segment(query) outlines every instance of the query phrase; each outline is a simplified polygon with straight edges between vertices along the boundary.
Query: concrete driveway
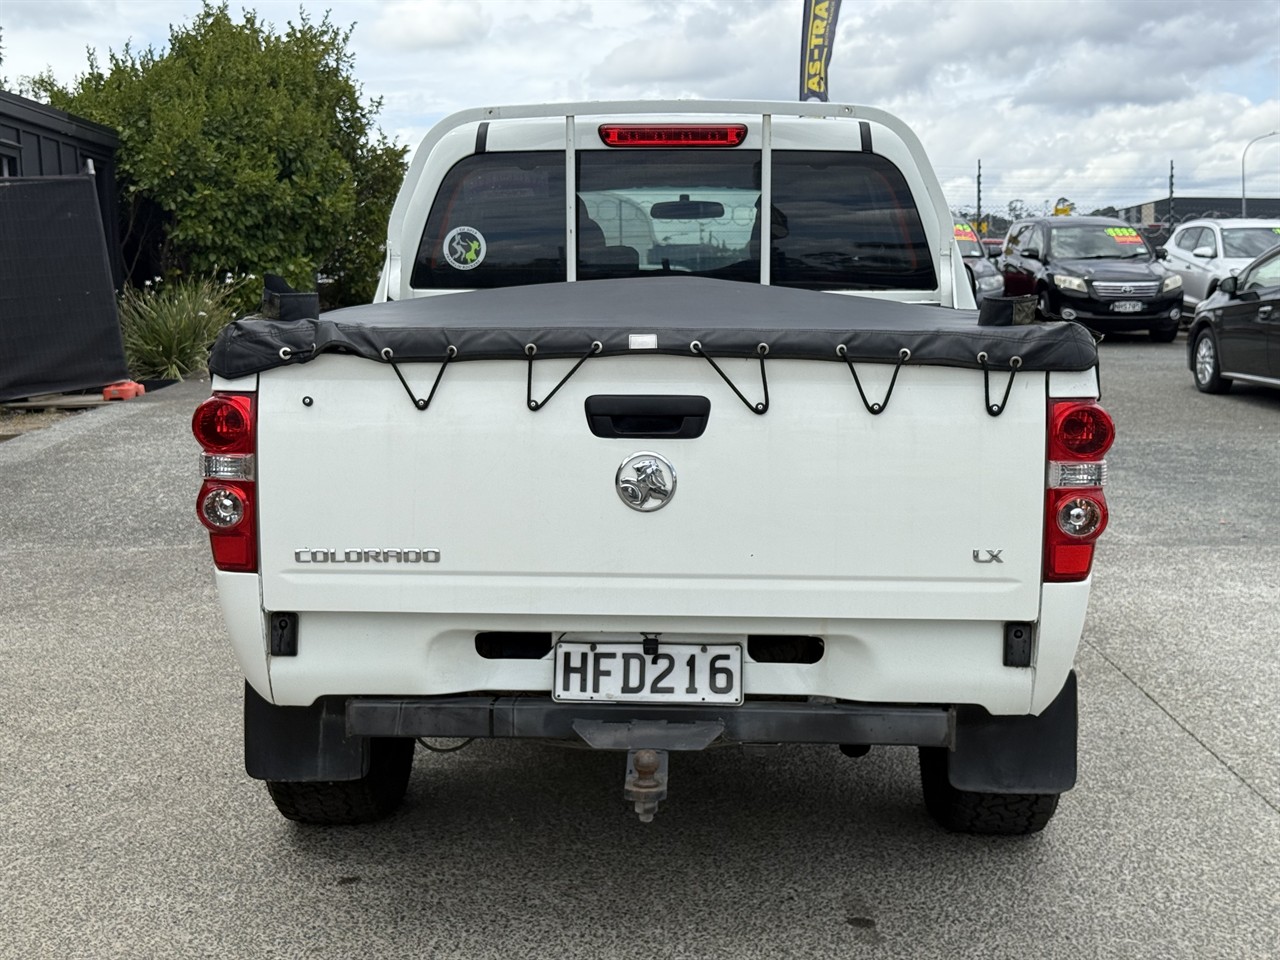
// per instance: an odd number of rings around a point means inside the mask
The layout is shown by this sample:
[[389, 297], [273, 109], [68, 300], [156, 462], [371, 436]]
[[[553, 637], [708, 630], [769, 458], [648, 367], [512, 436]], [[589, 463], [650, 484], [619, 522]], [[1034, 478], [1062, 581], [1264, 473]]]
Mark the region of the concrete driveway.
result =
[[1260, 958], [1280, 956], [1280, 718], [1280, 394], [1248, 389], [1223, 398], [1196, 393], [1179, 344], [1104, 343], [1104, 401], [1120, 424], [1109, 492], [1113, 521], [1097, 560], [1094, 602], [1078, 664], [1082, 697], [1081, 780], [1045, 833], [1017, 841], [946, 835], [925, 817], [912, 750], [883, 748], [855, 761], [830, 748], [802, 748], [767, 757], [717, 751], [673, 760], [673, 794], [652, 825], [640, 825], [621, 802], [619, 757], [489, 741], [452, 754], [419, 753], [406, 807], [381, 825], [324, 830], [302, 828], [279, 818], [260, 785], [243, 775], [240, 741], [241, 680], [222, 631], [204, 535], [195, 520], [196, 454], [187, 419], [208, 385], [182, 384], [0, 445], [0, 957], [831, 958]]

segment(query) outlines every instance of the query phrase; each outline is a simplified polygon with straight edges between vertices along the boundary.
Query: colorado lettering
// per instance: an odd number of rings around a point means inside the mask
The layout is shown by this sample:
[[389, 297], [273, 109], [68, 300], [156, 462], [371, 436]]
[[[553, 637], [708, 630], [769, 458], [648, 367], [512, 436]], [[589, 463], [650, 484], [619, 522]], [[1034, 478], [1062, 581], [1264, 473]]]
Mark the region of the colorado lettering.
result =
[[342, 563], [387, 564], [415, 564], [440, 562], [441, 554], [438, 549], [348, 549], [344, 550], [300, 548], [294, 551], [294, 559], [297, 564], [338, 564]]

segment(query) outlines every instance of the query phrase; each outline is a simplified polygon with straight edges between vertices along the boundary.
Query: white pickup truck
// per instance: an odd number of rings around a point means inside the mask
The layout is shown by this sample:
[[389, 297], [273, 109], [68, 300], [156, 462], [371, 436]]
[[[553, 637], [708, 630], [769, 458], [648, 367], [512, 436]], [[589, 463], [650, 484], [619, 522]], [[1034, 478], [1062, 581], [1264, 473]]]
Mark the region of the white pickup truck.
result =
[[1095, 342], [1074, 323], [1024, 323], [1017, 303], [990, 299], [976, 313], [941, 188], [914, 134], [897, 118], [867, 107], [819, 103], [663, 102], [480, 108], [444, 119], [418, 149], [392, 214], [379, 302], [318, 315], [314, 296], [278, 288], [264, 296], [264, 311], [229, 325], [212, 349], [213, 393], [192, 418], [204, 475], [196, 512], [209, 530], [225, 622], [245, 678], [245, 763], [287, 818], [319, 824], [362, 822], [391, 812], [404, 796], [418, 739], [515, 737], [619, 752], [624, 797], [646, 821], [669, 792], [673, 753], [740, 745], [829, 744], [854, 757], [877, 745], [918, 746], [925, 808], [948, 829], [1013, 835], [1042, 829], [1075, 781], [1077, 702], [1073, 660], [1085, 618], [1095, 541], [1107, 524], [1104, 459], [1115, 429], [1100, 405]]

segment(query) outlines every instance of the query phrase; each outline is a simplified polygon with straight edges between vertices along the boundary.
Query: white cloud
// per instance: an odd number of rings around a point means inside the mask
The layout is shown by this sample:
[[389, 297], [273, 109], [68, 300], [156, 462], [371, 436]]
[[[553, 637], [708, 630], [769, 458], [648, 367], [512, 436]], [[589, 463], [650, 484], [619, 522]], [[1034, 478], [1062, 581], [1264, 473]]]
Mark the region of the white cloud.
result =
[[7, 32], [15, 32], [31, 29], [39, 30], [54, 29], [77, 25], [87, 20], [110, 20], [118, 14], [116, 1], [96, 2], [92, 0], [57, 0], [53, 2], [46, 0], [6, 0], [3, 9], [3, 18], [0, 22]]
[[392, 50], [420, 51], [456, 47], [467, 47], [474, 50], [482, 45], [491, 29], [491, 17], [483, 4], [464, 0], [398, 0], [378, 7], [378, 15], [371, 28], [375, 42]]
[[[1274, 0], [1239, 0], [1229, 5], [1187, 0], [913, 0], [850, 1], [841, 12], [830, 71], [831, 98], [880, 107], [902, 116], [920, 135], [953, 202], [973, 203], [977, 160], [982, 158], [984, 206], [991, 208], [1017, 198], [1036, 205], [1066, 195], [1083, 207], [1125, 205], [1165, 196], [1170, 159], [1175, 163], [1176, 195], [1239, 195], [1240, 152], [1252, 137], [1280, 128], [1280, 59], [1275, 48], [1277, 17]], [[700, 97], [792, 100], [797, 96], [802, 0], [441, 0], [383, 3], [367, 0], [301, 0], [315, 21], [328, 9], [338, 26], [356, 23], [350, 46], [365, 95], [385, 100], [380, 124], [400, 141], [415, 146], [432, 122], [455, 109], [487, 104], [568, 100]], [[166, 43], [169, 23], [188, 20], [200, 11], [199, 0], [122, 0], [84, 5], [77, 0], [0, 0], [6, 61], [3, 72], [13, 80], [51, 64], [62, 81], [85, 69], [84, 46], [119, 49], [132, 36], [135, 47]], [[1256, 144], [1248, 154], [1249, 196], [1280, 195], [1279, 137]], [[297, 16], [299, 0], [232, 0], [232, 13], [248, 5], [279, 27]]]

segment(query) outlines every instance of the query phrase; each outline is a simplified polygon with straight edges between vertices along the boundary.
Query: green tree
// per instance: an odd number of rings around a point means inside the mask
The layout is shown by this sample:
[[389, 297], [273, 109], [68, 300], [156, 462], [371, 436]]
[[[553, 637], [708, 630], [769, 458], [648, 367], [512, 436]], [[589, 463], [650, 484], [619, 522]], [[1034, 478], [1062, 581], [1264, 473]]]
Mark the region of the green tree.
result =
[[405, 148], [390, 143], [372, 126], [381, 101], [364, 104], [352, 76], [353, 58], [347, 48], [350, 35], [325, 19], [315, 24], [304, 13], [281, 34], [248, 10], [235, 22], [226, 5], [207, 2], [191, 23], [171, 27], [167, 50], [110, 51], [105, 71], [91, 50], [88, 71], [64, 89], [48, 72], [31, 80], [31, 90], [57, 108], [115, 127], [121, 142], [117, 163], [126, 261], [135, 283], [158, 274], [169, 279], [274, 272], [307, 290], [318, 273], [336, 280], [329, 305], [369, 301], [376, 283], [387, 218], [404, 169]]

